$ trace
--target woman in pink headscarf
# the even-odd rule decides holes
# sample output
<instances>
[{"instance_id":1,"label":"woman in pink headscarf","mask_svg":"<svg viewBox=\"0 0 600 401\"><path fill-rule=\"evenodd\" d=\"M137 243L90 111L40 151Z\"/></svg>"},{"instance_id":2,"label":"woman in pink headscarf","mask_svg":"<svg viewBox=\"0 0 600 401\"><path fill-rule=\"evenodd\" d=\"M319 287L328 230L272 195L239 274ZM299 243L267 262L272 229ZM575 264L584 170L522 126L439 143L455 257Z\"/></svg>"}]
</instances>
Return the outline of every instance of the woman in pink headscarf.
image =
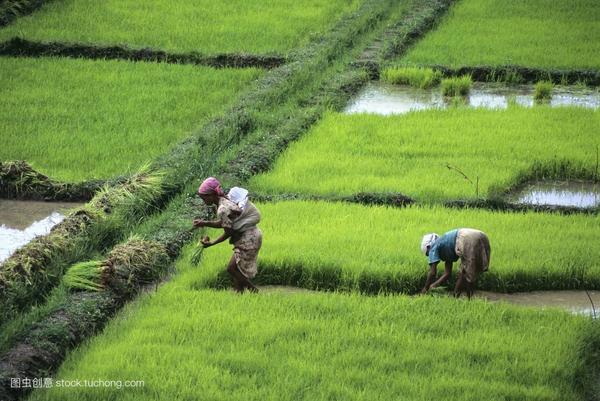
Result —
<instances>
[{"instance_id":1,"label":"woman in pink headscarf","mask_svg":"<svg viewBox=\"0 0 600 401\"><path fill-rule=\"evenodd\" d=\"M228 239L233 246L233 255L228 265L227 270L232 277L235 290L240 293L247 289L253 292L259 291L250 280L255 277L257 270L257 256L262 244L262 234L257 225L260 220L260 213L256 207L245 198L242 202L237 199L240 191L236 191L236 199L237 203L233 201L224 193L218 180L212 176L203 181L198 190L198 194L207 205L217 205L217 221L194 220L193 225L197 228L201 227L224 228L224 233L217 239L211 242L209 237L202 238L202 242L205 248L218 244Z\"/></svg>"}]
</instances>

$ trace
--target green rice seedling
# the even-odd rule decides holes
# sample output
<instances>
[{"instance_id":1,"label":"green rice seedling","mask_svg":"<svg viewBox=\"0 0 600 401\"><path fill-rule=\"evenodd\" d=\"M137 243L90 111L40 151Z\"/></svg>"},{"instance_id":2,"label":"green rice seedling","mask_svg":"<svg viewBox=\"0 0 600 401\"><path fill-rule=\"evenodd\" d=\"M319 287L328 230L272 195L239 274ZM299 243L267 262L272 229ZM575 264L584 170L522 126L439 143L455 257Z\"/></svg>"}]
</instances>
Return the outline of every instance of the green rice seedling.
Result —
<instances>
[{"instance_id":1,"label":"green rice seedling","mask_svg":"<svg viewBox=\"0 0 600 401\"><path fill-rule=\"evenodd\" d=\"M67 288L94 291L98 291L108 287L119 294L130 293L137 290L139 286L153 282L159 278L161 274L165 272L169 263L169 259L162 244L151 241L146 241L136 236L132 236L124 243L115 246L104 261L94 261L78 263L70 268L64 275L63 282Z\"/></svg>"},{"instance_id":2,"label":"green rice seedling","mask_svg":"<svg viewBox=\"0 0 600 401\"><path fill-rule=\"evenodd\" d=\"M436 85L440 82L442 76L441 72L430 68L402 67L395 67L393 68L385 68L381 74L381 79L386 82L393 84L409 85L417 88L426 89Z\"/></svg>"},{"instance_id":3,"label":"green rice seedling","mask_svg":"<svg viewBox=\"0 0 600 401\"><path fill-rule=\"evenodd\" d=\"M443 96L448 97L466 97L469 93L472 86L472 78L468 75L464 75L460 77L445 78L441 80L441 91Z\"/></svg>"},{"instance_id":4,"label":"green rice seedling","mask_svg":"<svg viewBox=\"0 0 600 401\"><path fill-rule=\"evenodd\" d=\"M310 289L348 290L377 293L381 291L415 293L420 291L425 281L428 269L427 258L420 252L419 244L423 235L430 232L441 234L454 228L471 227L484 231L490 239L492 254L490 270L481 276L478 285L480 289L505 292L588 288L600 290L600 250L589 246L600 234L600 216L562 215L530 212L526 213L494 212L485 210L451 209L440 207L408 207L400 209L328 202L296 201L258 204L264 217L260 224L264 237L263 247L259 254L258 283L271 284L287 284ZM202 269L192 271L183 279L193 288L228 287L231 281L224 270L231 256L231 248L226 245L208 248L203 254ZM185 256L180 263L189 263Z\"/></svg>"},{"instance_id":5,"label":"green rice seedling","mask_svg":"<svg viewBox=\"0 0 600 401\"><path fill-rule=\"evenodd\" d=\"M47 2L37 13L16 20L14 24L0 30L0 41L16 36L39 41L77 42L108 45L123 44L136 48L151 48L182 52L198 52L208 54L239 52L248 53L260 53L287 52L308 42L311 37L324 31L343 15L357 9L361 2L357 0L333 0L325 2L313 0L233 0L225 2L216 2L209 0L180 0L175 7L170 0L145 0L143 7L133 0L111 0L98 2L94 0L70 1Z\"/></svg>"},{"instance_id":6,"label":"green rice seedling","mask_svg":"<svg viewBox=\"0 0 600 401\"><path fill-rule=\"evenodd\" d=\"M191 264L195 266L199 266L205 249L200 239L196 245L191 255L190 260ZM206 229L202 228L199 233L198 235L200 238L204 238L204 235L206 231Z\"/></svg>"},{"instance_id":7,"label":"green rice seedling","mask_svg":"<svg viewBox=\"0 0 600 401\"><path fill-rule=\"evenodd\" d=\"M479 176L479 197L492 197L528 179L594 179L596 163L596 146L600 145L600 138L588 134L600 131L600 111L574 107L548 107L524 108L515 106L504 110L456 108L415 112L403 115L385 116L361 114L347 115L331 113L326 116L298 141L291 144L279 158L270 172L256 176L250 180L250 186L254 191L267 194L292 193L344 196L359 193L401 193L421 202L432 203L455 199L477 199L473 184L446 166L456 166L474 182Z\"/></svg>"},{"instance_id":8,"label":"green rice seedling","mask_svg":"<svg viewBox=\"0 0 600 401\"><path fill-rule=\"evenodd\" d=\"M167 254L163 245L157 242L145 240L137 236L132 236L124 243L117 246L109 253L105 264L110 268L108 268L109 280L114 284L117 280L120 284L137 286L149 283L155 281L160 275L166 271L169 264L169 259Z\"/></svg>"},{"instance_id":9,"label":"green rice seedling","mask_svg":"<svg viewBox=\"0 0 600 401\"><path fill-rule=\"evenodd\" d=\"M541 81L536 83L535 87L534 96L534 100L539 103L548 102L552 99L552 91L554 86L552 82L546 81Z\"/></svg>"},{"instance_id":10,"label":"green rice seedling","mask_svg":"<svg viewBox=\"0 0 600 401\"><path fill-rule=\"evenodd\" d=\"M200 264L204 250L205 249L203 245L199 243L195 248L190 258L190 260L191 264L197 266Z\"/></svg>"},{"instance_id":11,"label":"green rice seedling","mask_svg":"<svg viewBox=\"0 0 600 401\"><path fill-rule=\"evenodd\" d=\"M513 65L549 69L584 69L597 70L600 66L600 41L596 40L600 35L600 3L595 0L560 0L549 3L545 0L532 0L528 1L508 0L500 4L493 0L469 0L455 3L437 29L428 34L397 61L398 64L423 66L432 65L443 65L452 67L488 65L493 66Z\"/></svg>"},{"instance_id":12,"label":"green rice seedling","mask_svg":"<svg viewBox=\"0 0 600 401\"><path fill-rule=\"evenodd\" d=\"M597 366L588 356L599 344L598 326L586 319L556 310L543 311L475 300L470 302L443 297L363 296L352 294L310 293L275 291L240 296L229 291L191 290L175 279L160 288L157 293L145 295L130 305L97 336L72 352L55 377L55 381L95 379L133 381L130 387L103 386L37 389L31 394L31 401L80 401L115 400L197 399L199 394L205 399L254 400L274 399L297 400L391 400L395 399L455 401L480 400L580 401L591 388Z\"/></svg>"},{"instance_id":13,"label":"green rice seedling","mask_svg":"<svg viewBox=\"0 0 600 401\"><path fill-rule=\"evenodd\" d=\"M69 268L63 277L63 282L66 287L73 290L99 291L104 288L101 279L102 273L102 269L104 266L102 261L89 261L78 263Z\"/></svg>"},{"instance_id":14,"label":"green rice seedling","mask_svg":"<svg viewBox=\"0 0 600 401\"><path fill-rule=\"evenodd\" d=\"M238 92L262 73L255 69L214 69L188 65L173 65L161 63L135 63L120 61L102 61L45 58L33 59L0 57L0 119L3 123L0 160L27 160L35 169L52 178L64 181L77 181L95 178L109 178L136 170L146 162L165 152L173 145L234 101Z\"/></svg>"}]
</instances>

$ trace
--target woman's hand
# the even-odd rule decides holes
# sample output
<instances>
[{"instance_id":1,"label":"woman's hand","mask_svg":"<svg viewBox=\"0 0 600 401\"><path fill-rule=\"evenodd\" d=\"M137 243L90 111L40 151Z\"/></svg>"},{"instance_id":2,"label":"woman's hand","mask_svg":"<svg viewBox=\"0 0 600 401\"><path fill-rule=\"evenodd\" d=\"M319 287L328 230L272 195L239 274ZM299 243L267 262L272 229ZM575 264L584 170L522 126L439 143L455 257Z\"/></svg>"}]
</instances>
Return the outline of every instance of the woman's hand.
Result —
<instances>
[{"instance_id":1,"label":"woman's hand","mask_svg":"<svg viewBox=\"0 0 600 401\"><path fill-rule=\"evenodd\" d=\"M208 236L204 236L201 240L201 242L205 249L206 248L207 248L213 245L213 244Z\"/></svg>"},{"instance_id":2,"label":"woman's hand","mask_svg":"<svg viewBox=\"0 0 600 401\"><path fill-rule=\"evenodd\" d=\"M193 227L198 228L204 227L206 224L206 222L204 220L200 219L196 219L194 220L193 221Z\"/></svg>"}]
</instances>

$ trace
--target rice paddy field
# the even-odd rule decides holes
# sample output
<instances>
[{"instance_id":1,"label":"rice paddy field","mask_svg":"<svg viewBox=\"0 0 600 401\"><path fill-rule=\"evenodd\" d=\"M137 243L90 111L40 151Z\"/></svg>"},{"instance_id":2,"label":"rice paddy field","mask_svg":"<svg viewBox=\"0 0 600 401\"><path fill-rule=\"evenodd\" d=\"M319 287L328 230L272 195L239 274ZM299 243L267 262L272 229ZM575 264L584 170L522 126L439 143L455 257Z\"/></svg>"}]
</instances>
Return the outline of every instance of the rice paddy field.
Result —
<instances>
[{"instance_id":1,"label":"rice paddy field","mask_svg":"<svg viewBox=\"0 0 600 401\"><path fill-rule=\"evenodd\" d=\"M600 138L594 134L600 131L600 114L597 110L569 107L560 108L538 107L531 109L512 107L506 110L470 109L458 107L447 110L420 111L398 116L329 114L300 140L292 144L278 160L270 172L254 177L250 183L257 192L332 195L347 195L360 192L398 192L428 203L456 199L468 199L494 196L532 176L563 179L593 177L596 172L596 149L600 144Z\"/></svg>"},{"instance_id":2,"label":"rice paddy field","mask_svg":"<svg viewBox=\"0 0 600 401\"><path fill-rule=\"evenodd\" d=\"M236 98L236 94L261 75L261 71L254 69L233 70L181 65L45 58L34 59L0 58L0 116L2 136L0 160L26 160L42 172L54 178L69 181L78 181L96 178L109 178L135 170L143 164L168 151L174 143L189 135L204 122L221 111Z\"/></svg>"},{"instance_id":3,"label":"rice paddy field","mask_svg":"<svg viewBox=\"0 0 600 401\"><path fill-rule=\"evenodd\" d=\"M428 269L427 259L422 255L419 248L421 237L430 232L444 233L458 227L476 227L488 234L492 248L490 269L477 281L481 289L505 292L578 288L600 289L600 250L588 246L600 237L600 218L581 215L571 216L537 213L505 213L482 210L460 210L441 207L409 207L401 209L329 202L303 201L283 201L258 205L264 218L261 227L264 237L264 246L260 254L258 282L269 284L287 284L311 289L356 291L375 293L380 291L416 293L423 287ZM231 253L230 246L223 245L205 250L201 273L195 273L194 288L229 286L229 278L224 270Z\"/></svg>"},{"instance_id":4,"label":"rice paddy field","mask_svg":"<svg viewBox=\"0 0 600 401\"><path fill-rule=\"evenodd\" d=\"M5 29L0 30L0 40L6 40L17 35L30 40L72 42L106 45L124 44L132 48L151 48L179 52L200 52L206 54L241 52L246 53L285 53L306 43L312 36L320 34L342 15L356 9L361 2L357 0L333 0L329 1L305 0L300 1L286 0L233 0L229 1L189 0L173 2L166 0L146 0L142 3L132 0L112 0L106 1L84 0L63 0L47 3L41 10L30 16L21 18Z\"/></svg>"},{"instance_id":5,"label":"rice paddy field","mask_svg":"<svg viewBox=\"0 0 600 401\"><path fill-rule=\"evenodd\" d=\"M46 400L424 400L570 401L597 400L600 387L600 321L554 308L534 308L445 296L442 290L417 297L428 272L427 258L419 251L422 234L468 227L484 230L491 242L491 265L477 283L479 289L501 292L545 290L600 290L600 216L596 213L503 212L480 208L451 209L442 205L453 200L496 199L531 179L599 181L600 111L585 108L511 105L505 110L471 109L460 105L393 116L341 113L344 104L368 80L363 64L411 66L408 76L386 78L412 84L424 75L421 66L513 65L546 69L600 69L600 5L593 0L524 1L458 0L447 10L447 1L337 0L266 1L54 0L0 28L0 42L17 36L33 41L152 48L177 53L283 55L289 64L275 69L218 69L189 65L84 59L9 57L0 55L0 161L23 159L48 176L69 182L115 178L161 158L152 168L180 174L182 191L163 192L163 171L157 171L156 205L133 190L121 196L150 205L117 230L118 218L92 228L89 240L75 264L60 266L65 275L48 295L0 328L0 400ZM255 279L259 293L234 294L226 267L233 251L227 242L204 250L197 263L199 233L191 231L193 217L210 218L212 212L194 196L199 181L215 174L227 188L234 185L283 201L257 202L264 236ZM416 203L407 207L368 206L332 200L360 193L377 196L392 193L410 196ZM52 386L19 392L6 390L8 375L52 378ZM430 70L417 86L428 86L444 77ZM119 241L130 236L131 247L119 244L126 253L110 256ZM201 233L216 239L223 231L209 228ZM148 249L161 257L144 265ZM405 53L387 57L388 49L407 49ZM203 159L189 167L191 154ZM447 287L455 283L456 267ZM429 32L429 21L440 16ZM168 154L178 142L177 155Z\"/></svg>"},{"instance_id":6,"label":"rice paddy field","mask_svg":"<svg viewBox=\"0 0 600 401\"><path fill-rule=\"evenodd\" d=\"M598 326L586 319L558 311L538 311L476 301L457 301L445 298L393 296L364 297L356 294L267 292L263 294L240 296L228 291L195 290L188 287L189 278L200 272L181 263L179 276L152 294L148 294L130 306L97 337L71 354L60 370L54 382L78 380L143 380L146 384L141 388L87 387L55 388L33 392L32 400L153 400L157 399L302 400L329 399L360 400L400 399L421 400L580 400L580 386L586 381L586 346L592 338L598 339Z\"/></svg>"},{"instance_id":7,"label":"rice paddy field","mask_svg":"<svg viewBox=\"0 0 600 401\"><path fill-rule=\"evenodd\" d=\"M443 65L452 67L490 65L513 65L551 69L586 69L597 70L600 66L600 26L597 22L600 18L600 3L594 0L509 0L500 2L493 0L462 0L457 2L443 19L437 29L427 35L405 55L398 58L397 62L404 65Z\"/></svg>"}]
</instances>

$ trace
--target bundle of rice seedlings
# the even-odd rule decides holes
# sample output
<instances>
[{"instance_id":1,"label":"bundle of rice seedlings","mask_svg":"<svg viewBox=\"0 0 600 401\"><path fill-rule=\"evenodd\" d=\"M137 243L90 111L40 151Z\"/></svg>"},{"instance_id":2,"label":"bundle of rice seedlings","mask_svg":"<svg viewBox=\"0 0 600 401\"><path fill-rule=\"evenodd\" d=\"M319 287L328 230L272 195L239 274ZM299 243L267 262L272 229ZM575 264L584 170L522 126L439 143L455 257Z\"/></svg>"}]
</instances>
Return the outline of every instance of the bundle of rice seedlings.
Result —
<instances>
[{"instance_id":1,"label":"bundle of rice seedlings","mask_svg":"<svg viewBox=\"0 0 600 401\"><path fill-rule=\"evenodd\" d=\"M55 183L46 176L36 171L25 161L9 161L0 163L0 193L9 197L26 195L31 196L36 195L41 198L55 186L61 187L58 183Z\"/></svg>"},{"instance_id":2,"label":"bundle of rice seedlings","mask_svg":"<svg viewBox=\"0 0 600 401\"><path fill-rule=\"evenodd\" d=\"M154 171L150 169L149 165L144 165L133 175L123 183L115 187L105 185L98 193L91 202L94 207L102 209L108 212L114 207L118 205L124 207L128 214L133 215L137 214L136 209L144 209L153 203L153 201L163 193L163 187L164 173L160 171ZM138 205L143 207L136 208Z\"/></svg>"},{"instance_id":3,"label":"bundle of rice seedlings","mask_svg":"<svg viewBox=\"0 0 600 401\"><path fill-rule=\"evenodd\" d=\"M105 288L102 278L102 274L104 266L103 261L86 261L88 262L83 262L73 265L65 274L63 278L63 282L67 288L71 289L91 291L99 291Z\"/></svg>"},{"instance_id":4,"label":"bundle of rice seedlings","mask_svg":"<svg viewBox=\"0 0 600 401\"><path fill-rule=\"evenodd\" d=\"M159 278L169 264L169 258L163 245L157 242L144 240L136 237L133 237L125 243L117 246L109 253L106 264L109 268L110 280L118 286L123 285L133 288L154 281Z\"/></svg>"},{"instance_id":5,"label":"bundle of rice seedlings","mask_svg":"<svg viewBox=\"0 0 600 401\"><path fill-rule=\"evenodd\" d=\"M554 86L552 82L546 81L541 81L536 83L535 88L534 96L534 100L539 103L544 102L549 102L552 97L552 91Z\"/></svg>"},{"instance_id":6,"label":"bundle of rice seedlings","mask_svg":"<svg viewBox=\"0 0 600 401\"><path fill-rule=\"evenodd\" d=\"M191 264L195 266L199 265L201 261L203 252L205 248L203 244L202 245L202 240L200 240L192 252L190 259ZM205 229L203 228L200 233L201 238L205 238L204 233L205 233Z\"/></svg>"},{"instance_id":7,"label":"bundle of rice seedlings","mask_svg":"<svg viewBox=\"0 0 600 401\"><path fill-rule=\"evenodd\" d=\"M392 84L400 84L409 85L417 88L426 89L436 85L440 82L442 76L441 72L430 68L408 67L397 67L393 68L388 68L383 71L381 75L381 79Z\"/></svg>"},{"instance_id":8,"label":"bundle of rice seedlings","mask_svg":"<svg viewBox=\"0 0 600 401\"><path fill-rule=\"evenodd\" d=\"M43 237L39 237L30 242L18 250L2 264L2 270L6 281L24 281L30 285L32 284L32 277L44 272L47 265L53 256L71 245L64 233L56 232L56 234Z\"/></svg>"},{"instance_id":9,"label":"bundle of rice seedlings","mask_svg":"<svg viewBox=\"0 0 600 401\"><path fill-rule=\"evenodd\" d=\"M97 291L108 288L119 294L124 295L136 292L140 286L157 280L169 264L169 258L163 245L153 241L148 241L134 237L125 243L117 246L111 251L106 260L85 262L74 265L68 270L63 279L64 284L69 288L82 290Z\"/></svg>"},{"instance_id":10,"label":"bundle of rice seedlings","mask_svg":"<svg viewBox=\"0 0 600 401\"><path fill-rule=\"evenodd\" d=\"M203 252L205 248L201 242L198 242L197 246L194 249L190 258L190 261L192 265L197 266L200 264L202 257Z\"/></svg>"},{"instance_id":11,"label":"bundle of rice seedlings","mask_svg":"<svg viewBox=\"0 0 600 401\"><path fill-rule=\"evenodd\" d=\"M467 96L469 93L472 86L472 79L470 75L462 75L464 76L445 79L441 80L442 96L448 97Z\"/></svg>"}]
</instances>

